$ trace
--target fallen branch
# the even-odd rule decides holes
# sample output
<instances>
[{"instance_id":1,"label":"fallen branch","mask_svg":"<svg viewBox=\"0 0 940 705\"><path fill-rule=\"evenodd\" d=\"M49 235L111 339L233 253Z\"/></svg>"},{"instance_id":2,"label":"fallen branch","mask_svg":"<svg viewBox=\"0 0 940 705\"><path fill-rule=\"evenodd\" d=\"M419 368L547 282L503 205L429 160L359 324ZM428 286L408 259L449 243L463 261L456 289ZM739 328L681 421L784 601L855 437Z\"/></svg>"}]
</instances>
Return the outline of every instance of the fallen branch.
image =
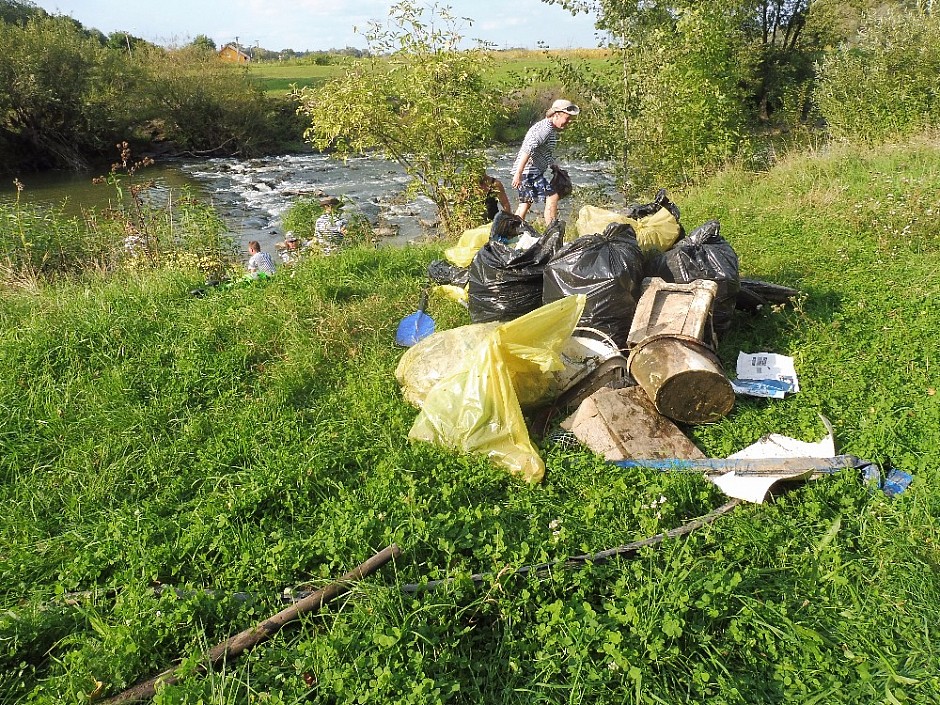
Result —
<instances>
[{"instance_id":1,"label":"fallen branch","mask_svg":"<svg viewBox=\"0 0 940 705\"><path fill-rule=\"evenodd\" d=\"M212 648L209 652L206 663L199 667L197 671L202 672L225 659L236 657L271 637L288 623L295 620L302 614L317 612L323 605L348 591L353 583L375 572L389 561L401 555L399 547L393 544L372 557L338 580L315 592L257 625L234 636ZM102 701L103 705L114 705L151 699L159 685L170 685L181 680L173 667L146 681L140 683L109 699Z\"/></svg>"}]
</instances>

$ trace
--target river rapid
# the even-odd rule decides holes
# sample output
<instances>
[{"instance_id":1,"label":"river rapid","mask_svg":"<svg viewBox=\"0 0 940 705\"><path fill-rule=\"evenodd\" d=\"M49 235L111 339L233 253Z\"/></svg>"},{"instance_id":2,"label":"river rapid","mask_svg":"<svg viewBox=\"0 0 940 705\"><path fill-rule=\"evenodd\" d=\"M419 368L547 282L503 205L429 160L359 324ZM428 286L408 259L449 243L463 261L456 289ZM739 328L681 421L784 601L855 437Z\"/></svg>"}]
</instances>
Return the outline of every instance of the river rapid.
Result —
<instances>
[{"instance_id":1,"label":"river rapid","mask_svg":"<svg viewBox=\"0 0 940 705\"><path fill-rule=\"evenodd\" d=\"M324 194L340 196L347 202L346 209L361 212L381 234L379 246L407 244L435 236L436 209L428 198L405 196L409 178L397 163L375 156L353 157L344 162L324 154L300 153L253 159L221 158L202 160L169 160L139 171L134 180L153 180L150 198L165 199L167 193L184 187L211 202L245 253L249 241L258 240L264 249L271 250L274 244L284 239L283 216L296 199ZM92 175L56 172L19 177L25 188L19 197L24 202L58 206L68 214L80 214L82 209L107 207L117 197L113 186L92 183ZM589 188L602 201L615 196L613 179L605 164L561 158L576 188ZM509 174L516 151L490 151L490 173L504 182L514 208L517 202ZM0 201L10 201L17 196L11 179L0 186ZM559 216L571 221L570 199L562 199ZM537 206L531 213L538 214L541 207Z\"/></svg>"}]
</instances>

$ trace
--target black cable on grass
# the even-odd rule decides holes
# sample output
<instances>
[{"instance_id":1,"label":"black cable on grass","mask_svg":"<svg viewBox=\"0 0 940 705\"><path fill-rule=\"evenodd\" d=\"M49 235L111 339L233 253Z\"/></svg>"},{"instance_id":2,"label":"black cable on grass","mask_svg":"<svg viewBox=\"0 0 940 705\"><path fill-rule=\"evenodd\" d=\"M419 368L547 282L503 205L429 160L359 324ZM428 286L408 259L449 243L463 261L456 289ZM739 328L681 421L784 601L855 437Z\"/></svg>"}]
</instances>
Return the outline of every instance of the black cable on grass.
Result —
<instances>
[{"instance_id":1,"label":"black cable on grass","mask_svg":"<svg viewBox=\"0 0 940 705\"><path fill-rule=\"evenodd\" d=\"M579 567L589 563L603 563L613 558L626 556L637 553L642 548L658 544L667 539L674 538L688 534L696 529L711 523L743 502L739 499L733 499L709 513L674 529L618 547L604 550L596 553L579 555L556 561L524 566L511 571L501 572L497 577L503 577L509 575L544 575L553 569L559 568L563 569ZM402 586L403 591L413 593L434 589L445 583L453 582L456 578L447 578L426 583L413 583ZM478 584L490 580L495 576L491 573L480 573L469 576L470 580Z\"/></svg>"}]
</instances>

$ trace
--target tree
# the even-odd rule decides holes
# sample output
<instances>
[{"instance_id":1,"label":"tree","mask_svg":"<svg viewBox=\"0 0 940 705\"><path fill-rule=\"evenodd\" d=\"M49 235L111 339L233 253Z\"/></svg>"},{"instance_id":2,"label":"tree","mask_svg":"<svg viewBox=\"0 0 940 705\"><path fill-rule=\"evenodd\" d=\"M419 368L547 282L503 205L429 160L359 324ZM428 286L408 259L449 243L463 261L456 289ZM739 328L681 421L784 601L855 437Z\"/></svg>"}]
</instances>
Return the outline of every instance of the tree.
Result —
<instances>
[{"instance_id":1,"label":"tree","mask_svg":"<svg viewBox=\"0 0 940 705\"><path fill-rule=\"evenodd\" d=\"M46 15L45 11L40 8L36 7L33 3L19 0L0 0L0 22L21 25L25 25L28 20L33 17Z\"/></svg>"},{"instance_id":2,"label":"tree","mask_svg":"<svg viewBox=\"0 0 940 705\"><path fill-rule=\"evenodd\" d=\"M845 42L827 55L820 65L819 76L814 95L831 135L835 137L879 141L940 127L940 17L930 12L929 3L924 3L920 9L910 10L881 11L866 16L856 37L850 42Z\"/></svg>"},{"instance_id":3,"label":"tree","mask_svg":"<svg viewBox=\"0 0 940 705\"><path fill-rule=\"evenodd\" d=\"M17 156L23 155L36 167L56 167L81 168L87 165L87 156L112 149L116 138L126 130L128 117L123 105L130 75L110 51L69 18L36 15L23 26L0 23L0 44L5 48L0 57L0 138L5 150Z\"/></svg>"},{"instance_id":4,"label":"tree","mask_svg":"<svg viewBox=\"0 0 940 705\"><path fill-rule=\"evenodd\" d=\"M657 2L601 0L548 0L575 12L596 12L598 29L607 34L610 60L599 72L586 64L560 62L558 72L573 94L583 96L585 109L577 126L587 156L611 161L619 189L628 197L653 186L682 185L718 167L740 147L748 118L742 108L744 86L752 63L743 39L741 5L737 0L706 4L692 0L665 3Z\"/></svg>"},{"instance_id":5,"label":"tree","mask_svg":"<svg viewBox=\"0 0 940 705\"><path fill-rule=\"evenodd\" d=\"M302 111L311 122L304 136L319 149L333 149L339 157L375 149L401 164L413 180L412 187L432 200L438 209L443 227L449 233L461 232L468 224L471 210L481 200L474 185L486 166L483 148L502 109L483 82L483 73L488 59L483 46L462 50L458 22L446 8L432 7L430 20L424 19L424 10L406 0L392 6L387 27L372 23L364 35L369 46L368 57L353 63L347 72L319 88L303 88L296 94Z\"/></svg>"},{"instance_id":6,"label":"tree","mask_svg":"<svg viewBox=\"0 0 940 705\"><path fill-rule=\"evenodd\" d=\"M191 42L191 46L198 50L204 51L208 53L216 53L216 45L214 41L206 35L200 34L195 37Z\"/></svg>"}]
</instances>

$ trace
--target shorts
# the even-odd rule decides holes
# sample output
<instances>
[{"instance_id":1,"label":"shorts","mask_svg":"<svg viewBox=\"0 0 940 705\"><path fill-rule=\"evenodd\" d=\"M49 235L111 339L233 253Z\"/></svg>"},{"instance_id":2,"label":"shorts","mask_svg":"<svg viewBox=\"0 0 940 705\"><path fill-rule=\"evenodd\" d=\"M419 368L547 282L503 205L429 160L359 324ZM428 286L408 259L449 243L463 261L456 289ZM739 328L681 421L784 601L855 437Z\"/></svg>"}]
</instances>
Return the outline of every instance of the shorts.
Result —
<instances>
[{"instance_id":1,"label":"shorts","mask_svg":"<svg viewBox=\"0 0 940 705\"><path fill-rule=\"evenodd\" d=\"M518 189L519 201L523 203L532 203L545 201L547 197L555 194L555 191L548 180L541 174L532 172L524 172L522 176L522 180Z\"/></svg>"}]
</instances>

